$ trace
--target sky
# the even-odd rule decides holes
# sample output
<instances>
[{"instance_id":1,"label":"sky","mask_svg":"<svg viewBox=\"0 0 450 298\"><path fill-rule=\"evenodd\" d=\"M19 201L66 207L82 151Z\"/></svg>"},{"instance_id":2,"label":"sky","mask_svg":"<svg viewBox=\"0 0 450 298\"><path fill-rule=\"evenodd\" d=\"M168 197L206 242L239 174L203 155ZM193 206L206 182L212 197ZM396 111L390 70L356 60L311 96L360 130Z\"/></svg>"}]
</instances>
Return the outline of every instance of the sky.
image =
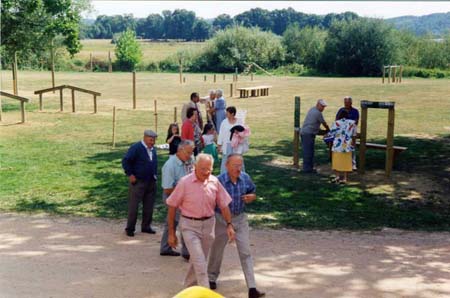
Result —
<instances>
[{"instance_id":1,"label":"sky","mask_svg":"<svg viewBox=\"0 0 450 298\"><path fill-rule=\"evenodd\" d=\"M291 7L297 11L310 14L324 15L330 13L339 13L347 11L352 11L363 17L389 18L408 15L419 16L434 13L441 13L450 12L450 1L416 1L412 2L408 1L95 1L91 1L94 11L83 16L87 18L95 18L99 15L133 14L136 17L142 18L154 13L160 13L164 10L186 9L195 12L197 17L208 19L214 18L220 14L226 13L233 17L234 16L245 11L258 7L269 10L280 9Z\"/></svg>"}]
</instances>

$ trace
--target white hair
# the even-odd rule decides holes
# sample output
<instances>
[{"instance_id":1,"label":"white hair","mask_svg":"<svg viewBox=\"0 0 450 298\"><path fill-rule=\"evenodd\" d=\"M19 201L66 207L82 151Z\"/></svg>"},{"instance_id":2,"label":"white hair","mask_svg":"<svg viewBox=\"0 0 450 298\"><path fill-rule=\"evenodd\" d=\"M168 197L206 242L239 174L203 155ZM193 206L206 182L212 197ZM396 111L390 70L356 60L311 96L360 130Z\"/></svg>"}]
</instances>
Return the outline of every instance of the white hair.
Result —
<instances>
[{"instance_id":1,"label":"white hair","mask_svg":"<svg viewBox=\"0 0 450 298\"><path fill-rule=\"evenodd\" d=\"M216 93L218 97L222 97L223 95L223 90L222 89L218 89L217 88Z\"/></svg>"},{"instance_id":2,"label":"white hair","mask_svg":"<svg viewBox=\"0 0 450 298\"><path fill-rule=\"evenodd\" d=\"M195 163L196 165L202 160L206 160L211 162L211 166L213 166L214 162L213 156L209 154L203 153L201 153L197 155Z\"/></svg>"},{"instance_id":3,"label":"white hair","mask_svg":"<svg viewBox=\"0 0 450 298\"><path fill-rule=\"evenodd\" d=\"M212 94L216 94L216 90L212 89L210 90L209 91L210 96Z\"/></svg>"}]
</instances>

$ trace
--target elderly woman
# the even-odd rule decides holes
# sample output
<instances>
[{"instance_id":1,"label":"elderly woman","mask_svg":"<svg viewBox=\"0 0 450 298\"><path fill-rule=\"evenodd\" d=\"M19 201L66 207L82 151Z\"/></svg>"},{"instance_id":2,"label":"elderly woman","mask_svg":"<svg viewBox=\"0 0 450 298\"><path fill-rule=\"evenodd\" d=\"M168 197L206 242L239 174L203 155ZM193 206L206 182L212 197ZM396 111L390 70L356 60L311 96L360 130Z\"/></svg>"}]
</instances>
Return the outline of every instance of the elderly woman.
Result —
<instances>
[{"instance_id":1,"label":"elderly woman","mask_svg":"<svg viewBox=\"0 0 450 298\"><path fill-rule=\"evenodd\" d=\"M219 133L217 142L219 150L222 154L221 168L220 172L221 174L226 172L226 168L225 166L228 155L234 153L231 144L231 129L235 126L240 125L242 126L244 122L236 117L236 108L233 106L231 106L226 109L226 119L224 119L221 125Z\"/></svg>"},{"instance_id":2,"label":"elderly woman","mask_svg":"<svg viewBox=\"0 0 450 298\"><path fill-rule=\"evenodd\" d=\"M223 96L223 90L219 88L216 92L216 99L214 104L215 114L215 119L216 131L220 131L221 124L222 122L226 117L225 108L226 110L226 104L225 100Z\"/></svg>"}]
</instances>

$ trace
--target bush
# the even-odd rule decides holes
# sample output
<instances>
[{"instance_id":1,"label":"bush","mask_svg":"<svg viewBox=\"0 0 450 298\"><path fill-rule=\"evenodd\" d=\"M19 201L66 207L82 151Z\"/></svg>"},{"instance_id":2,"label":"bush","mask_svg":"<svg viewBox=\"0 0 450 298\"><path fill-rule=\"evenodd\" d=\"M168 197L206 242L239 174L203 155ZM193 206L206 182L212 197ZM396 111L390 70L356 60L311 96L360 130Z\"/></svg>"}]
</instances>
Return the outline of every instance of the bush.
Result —
<instances>
[{"instance_id":1,"label":"bush","mask_svg":"<svg viewBox=\"0 0 450 298\"><path fill-rule=\"evenodd\" d=\"M411 77L432 78L441 78L450 77L450 71L447 71L435 69L431 69L421 68L417 67L405 66L403 70L403 77Z\"/></svg>"}]
</instances>

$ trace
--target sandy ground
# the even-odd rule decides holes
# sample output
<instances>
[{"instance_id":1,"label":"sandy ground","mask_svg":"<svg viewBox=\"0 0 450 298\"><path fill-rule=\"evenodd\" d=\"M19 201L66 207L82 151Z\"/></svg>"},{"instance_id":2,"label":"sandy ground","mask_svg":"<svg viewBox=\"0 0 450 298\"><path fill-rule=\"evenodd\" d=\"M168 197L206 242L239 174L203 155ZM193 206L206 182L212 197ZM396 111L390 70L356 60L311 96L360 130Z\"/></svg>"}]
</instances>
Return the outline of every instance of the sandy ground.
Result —
<instances>
[{"instance_id":1,"label":"sandy ground","mask_svg":"<svg viewBox=\"0 0 450 298\"><path fill-rule=\"evenodd\" d=\"M123 232L124 221L70 217L66 218L43 215L0 213L0 298L17 297L171 297L183 288L181 283L187 268L187 263L180 257L159 257L160 226L157 235L137 233L135 238L126 237ZM367 232L271 230L252 229L251 238L258 287L266 292L268 297L450 297L450 233L434 233L410 232L388 229L377 232ZM227 249L221 277L218 282L218 292L229 298L246 297L246 289L235 247L231 244Z\"/></svg>"}]
</instances>

